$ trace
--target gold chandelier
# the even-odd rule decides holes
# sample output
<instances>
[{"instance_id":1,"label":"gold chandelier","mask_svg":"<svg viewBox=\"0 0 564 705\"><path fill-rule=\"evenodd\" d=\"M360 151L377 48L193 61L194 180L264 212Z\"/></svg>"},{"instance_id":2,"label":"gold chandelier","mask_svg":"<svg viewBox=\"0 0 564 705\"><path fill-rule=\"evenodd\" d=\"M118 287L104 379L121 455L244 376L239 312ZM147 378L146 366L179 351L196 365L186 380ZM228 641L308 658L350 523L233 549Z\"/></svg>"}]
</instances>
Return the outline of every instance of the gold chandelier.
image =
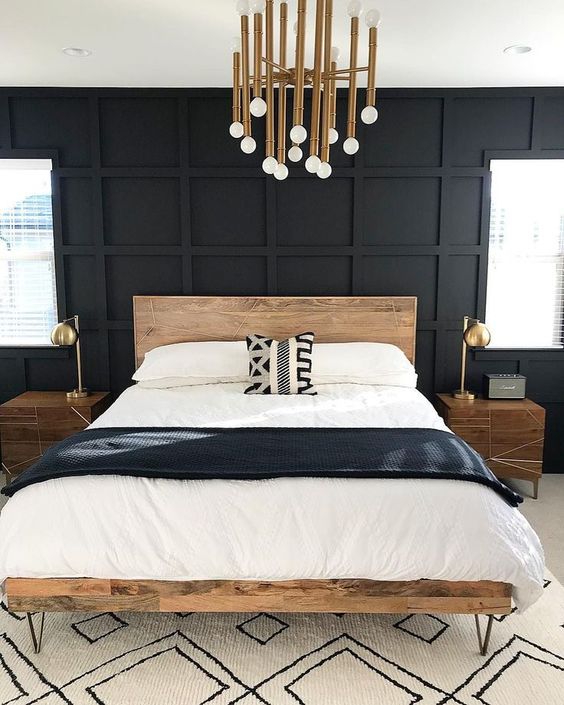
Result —
<instances>
[{"instance_id":1,"label":"gold chandelier","mask_svg":"<svg viewBox=\"0 0 564 705\"><path fill-rule=\"evenodd\" d=\"M360 115L365 124L373 124L378 118L375 101L377 37L380 15L375 8L365 13L365 22L369 29L368 50L368 66L357 67L359 28L359 18L362 8L360 0L351 0L347 8L350 19L350 37L349 68L338 69L339 49L332 46L333 0L316 0L314 55L313 69L305 67L306 21L307 0L298 0L294 67L287 67L287 43L288 3L282 0L279 5L279 62L274 62L274 0L238 0L236 6L240 18L241 36L236 38L233 45L233 92L232 123L228 131L235 138L242 138L240 145L243 152L250 154L256 150L256 142L252 136L251 115L258 118L266 116L265 158L262 164L263 171L282 181L289 175L286 163L286 90L289 85L294 87L292 126L289 135L292 144L287 154L289 161L298 162L304 157L301 145L306 142L308 135L304 122L304 87L312 85L312 102L309 138L309 155L305 162L305 169L323 179L330 176L332 169L329 161L331 145L336 143L339 136L336 129L337 81L346 81L349 87L347 124L343 150L351 156L359 150L356 131L357 76L362 72L368 73L365 106ZM253 74L250 74L249 17L253 14ZM275 144L275 90L278 86L277 115L277 144ZM265 41L263 41L263 12L265 16Z\"/></svg>"}]
</instances>

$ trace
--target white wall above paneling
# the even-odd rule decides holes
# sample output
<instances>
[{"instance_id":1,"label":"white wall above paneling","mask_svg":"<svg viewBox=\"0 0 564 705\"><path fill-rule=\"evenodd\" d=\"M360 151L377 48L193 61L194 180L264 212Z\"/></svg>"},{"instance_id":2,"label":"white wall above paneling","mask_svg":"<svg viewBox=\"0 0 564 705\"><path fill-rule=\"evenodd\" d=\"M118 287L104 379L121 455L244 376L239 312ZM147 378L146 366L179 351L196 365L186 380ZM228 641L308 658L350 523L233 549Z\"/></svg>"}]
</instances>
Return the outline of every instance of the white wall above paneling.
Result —
<instances>
[{"instance_id":1,"label":"white wall above paneling","mask_svg":"<svg viewBox=\"0 0 564 705\"><path fill-rule=\"evenodd\" d=\"M231 80L230 44L240 25L232 0L30 0L0 0L0 84L6 86L228 86ZM564 0L376 0L365 3L365 8L379 7L383 18L380 36L378 83L382 86L442 87L489 86L564 86ZM340 45L342 58L347 57L348 21L345 0L335 0L334 44ZM62 54L63 47L79 47L93 51L90 57L78 58ZM530 45L534 51L521 55L505 55L502 50L509 45ZM315 0L309 0L308 29L312 40ZM361 61L366 59L367 30L362 24ZM292 28L297 0L290 0L290 40L293 44Z\"/></svg>"}]
</instances>

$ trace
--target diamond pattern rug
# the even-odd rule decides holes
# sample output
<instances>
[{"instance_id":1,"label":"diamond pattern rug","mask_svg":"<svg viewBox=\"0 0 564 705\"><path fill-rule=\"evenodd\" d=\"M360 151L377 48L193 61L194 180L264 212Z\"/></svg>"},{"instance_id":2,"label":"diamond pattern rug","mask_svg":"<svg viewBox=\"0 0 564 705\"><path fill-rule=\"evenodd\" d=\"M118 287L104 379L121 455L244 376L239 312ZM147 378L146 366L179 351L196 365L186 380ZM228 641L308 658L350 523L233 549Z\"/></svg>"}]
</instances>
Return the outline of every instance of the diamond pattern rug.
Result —
<instances>
[{"instance_id":1,"label":"diamond pattern rug","mask_svg":"<svg viewBox=\"0 0 564 705\"><path fill-rule=\"evenodd\" d=\"M42 654L34 655L24 617L0 609L0 705L205 705L417 705L562 705L564 701L564 588L548 574L543 597L525 615L513 614L495 620L489 656L478 655L473 616L417 615L190 614L47 614Z\"/></svg>"}]
</instances>

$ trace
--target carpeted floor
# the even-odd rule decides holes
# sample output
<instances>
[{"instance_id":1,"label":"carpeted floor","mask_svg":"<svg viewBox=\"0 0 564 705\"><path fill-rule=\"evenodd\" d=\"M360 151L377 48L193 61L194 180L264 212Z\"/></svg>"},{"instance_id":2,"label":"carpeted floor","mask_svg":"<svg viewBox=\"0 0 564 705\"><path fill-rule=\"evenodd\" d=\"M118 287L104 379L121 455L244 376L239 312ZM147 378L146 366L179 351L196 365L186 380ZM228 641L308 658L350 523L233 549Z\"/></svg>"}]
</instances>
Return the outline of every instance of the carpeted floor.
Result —
<instances>
[{"instance_id":1,"label":"carpeted floor","mask_svg":"<svg viewBox=\"0 0 564 705\"><path fill-rule=\"evenodd\" d=\"M488 657L478 655L473 617L467 616L268 615L134 614L48 614L42 654L34 655L23 616L0 610L0 704L29 705L37 702L47 705L201 705L205 703L255 705L479 705L561 705L564 701L564 587L548 574L543 597L525 614L496 618Z\"/></svg>"}]
</instances>

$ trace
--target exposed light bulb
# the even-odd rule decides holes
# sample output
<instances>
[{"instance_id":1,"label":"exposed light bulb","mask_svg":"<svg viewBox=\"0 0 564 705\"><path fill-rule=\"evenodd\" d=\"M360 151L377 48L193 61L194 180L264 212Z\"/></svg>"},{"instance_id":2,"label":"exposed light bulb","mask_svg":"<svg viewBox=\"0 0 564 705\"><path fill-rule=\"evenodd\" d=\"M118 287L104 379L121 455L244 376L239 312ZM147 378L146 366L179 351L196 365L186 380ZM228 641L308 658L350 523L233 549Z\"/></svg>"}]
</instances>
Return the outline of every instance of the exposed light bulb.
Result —
<instances>
[{"instance_id":1,"label":"exposed light bulb","mask_svg":"<svg viewBox=\"0 0 564 705\"><path fill-rule=\"evenodd\" d=\"M328 178L332 174L332 169L331 165L327 162L322 162L319 167L316 173L319 178L324 179Z\"/></svg>"},{"instance_id":2,"label":"exposed light bulb","mask_svg":"<svg viewBox=\"0 0 564 705\"><path fill-rule=\"evenodd\" d=\"M250 15L249 0L237 0L236 5L236 10L239 15Z\"/></svg>"},{"instance_id":3,"label":"exposed light bulb","mask_svg":"<svg viewBox=\"0 0 564 705\"><path fill-rule=\"evenodd\" d=\"M242 137L244 133L244 128L241 122L236 121L231 124L229 128L229 132L231 136L238 139Z\"/></svg>"},{"instance_id":4,"label":"exposed light bulb","mask_svg":"<svg viewBox=\"0 0 564 705\"><path fill-rule=\"evenodd\" d=\"M381 16L378 10L373 8L366 12L365 19L366 26L370 28L373 27L378 27L381 22Z\"/></svg>"},{"instance_id":5,"label":"exposed light bulb","mask_svg":"<svg viewBox=\"0 0 564 705\"><path fill-rule=\"evenodd\" d=\"M339 47L335 46L334 45L331 49L331 61L334 62L338 62L340 55L340 51Z\"/></svg>"},{"instance_id":6,"label":"exposed light bulb","mask_svg":"<svg viewBox=\"0 0 564 705\"><path fill-rule=\"evenodd\" d=\"M267 174L273 174L275 171L278 165L276 158L272 156L268 156L263 160L262 167L263 171Z\"/></svg>"},{"instance_id":7,"label":"exposed light bulb","mask_svg":"<svg viewBox=\"0 0 564 705\"><path fill-rule=\"evenodd\" d=\"M298 145L293 145L288 152L288 158L293 162L298 162L302 159L303 155L302 149Z\"/></svg>"},{"instance_id":8,"label":"exposed light bulb","mask_svg":"<svg viewBox=\"0 0 564 705\"><path fill-rule=\"evenodd\" d=\"M349 137L344 141L343 145L343 149L346 154L353 155L358 151L359 147L359 143L357 139L353 137Z\"/></svg>"},{"instance_id":9,"label":"exposed light bulb","mask_svg":"<svg viewBox=\"0 0 564 705\"><path fill-rule=\"evenodd\" d=\"M373 106L365 106L361 112L361 119L363 123L368 124L373 124L378 118L378 113L377 109Z\"/></svg>"},{"instance_id":10,"label":"exposed light bulb","mask_svg":"<svg viewBox=\"0 0 564 705\"><path fill-rule=\"evenodd\" d=\"M351 0L348 4L347 9L348 14L351 18L354 17L359 17L362 11L362 3L358 0Z\"/></svg>"},{"instance_id":11,"label":"exposed light bulb","mask_svg":"<svg viewBox=\"0 0 564 705\"><path fill-rule=\"evenodd\" d=\"M310 173L317 173L318 170L321 164L321 161L317 155L310 155L305 162L305 166L306 170Z\"/></svg>"},{"instance_id":12,"label":"exposed light bulb","mask_svg":"<svg viewBox=\"0 0 564 705\"><path fill-rule=\"evenodd\" d=\"M287 178L289 171L287 166L283 163L279 163L274 171L274 177L278 180L283 180Z\"/></svg>"},{"instance_id":13,"label":"exposed light bulb","mask_svg":"<svg viewBox=\"0 0 564 705\"><path fill-rule=\"evenodd\" d=\"M301 144L306 140L307 136L307 132L305 128L301 125L294 125L290 131L290 137L292 141L297 144Z\"/></svg>"},{"instance_id":14,"label":"exposed light bulb","mask_svg":"<svg viewBox=\"0 0 564 705\"><path fill-rule=\"evenodd\" d=\"M264 0L250 0L250 9L253 14L262 13L264 12L266 5L266 1Z\"/></svg>"},{"instance_id":15,"label":"exposed light bulb","mask_svg":"<svg viewBox=\"0 0 564 705\"><path fill-rule=\"evenodd\" d=\"M339 136L338 131L334 128L330 127L332 128L329 128L329 135L328 133L329 144L333 144L337 142Z\"/></svg>"},{"instance_id":16,"label":"exposed light bulb","mask_svg":"<svg viewBox=\"0 0 564 705\"><path fill-rule=\"evenodd\" d=\"M262 117L266 114L267 110L267 105L262 97L257 96L251 101L250 106L250 110L251 114L255 117Z\"/></svg>"},{"instance_id":17,"label":"exposed light bulb","mask_svg":"<svg viewBox=\"0 0 564 705\"><path fill-rule=\"evenodd\" d=\"M254 152L256 148L256 143L254 139L250 136L245 136L241 141L240 145L243 152L247 154L250 154Z\"/></svg>"},{"instance_id":18,"label":"exposed light bulb","mask_svg":"<svg viewBox=\"0 0 564 705\"><path fill-rule=\"evenodd\" d=\"M233 53L240 53L241 51L241 38L238 36L236 36L232 38L231 49Z\"/></svg>"}]
</instances>

